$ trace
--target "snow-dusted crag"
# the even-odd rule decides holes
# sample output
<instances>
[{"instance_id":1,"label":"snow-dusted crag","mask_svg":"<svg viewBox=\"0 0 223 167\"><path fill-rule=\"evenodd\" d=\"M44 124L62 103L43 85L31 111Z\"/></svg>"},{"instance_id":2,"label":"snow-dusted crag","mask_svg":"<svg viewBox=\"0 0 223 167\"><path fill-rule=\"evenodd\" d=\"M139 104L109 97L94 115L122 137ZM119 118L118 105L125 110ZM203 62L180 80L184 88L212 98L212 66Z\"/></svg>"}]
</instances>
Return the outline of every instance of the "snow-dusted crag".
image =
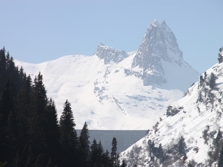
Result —
<instances>
[{"instance_id":1,"label":"snow-dusted crag","mask_svg":"<svg viewBox=\"0 0 223 167\"><path fill-rule=\"evenodd\" d=\"M97 47L96 53L92 56L87 56L79 55L62 57L58 59L38 64L33 64L17 61L15 61L18 66L23 66L24 70L33 77L40 72L43 74L44 83L47 90L48 96L54 99L57 107L59 116L63 109L63 104L67 98L71 103L75 119L76 128L81 128L86 120L90 129L108 129L112 130L130 129L134 130L139 129L149 129L163 113L168 105L182 97L187 88L199 77L198 73L183 60L182 53L179 49L174 35L164 22L161 24L154 20L149 27L137 51L128 53L124 51L120 51L105 45L101 44Z\"/></svg>"},{"instance_id":2,"label":"snow-dusted crag","mask_svg":"<svg viewBox=\"0 0 223 167\"><path fill-rule=\"evenodd\" d=\"M155 20L150 24L147 30L133 60L132 69L133 73L139 74L143 81L143 85L162 85L166 88L170 88L175 89L177 88L182 90L186 89L185 85L181 83L174 84L176 78L180 79L182 82L186 82L190 75L194 75L195 71L183 60L182 52L179 50L178 46L177 41L173 33L170 29L165 22L160 23ZM179 70L178 73L170 70Z\"/></svg>"},{"instance_id":3,"label":"snow-dusted crag","mask_svg":"<svg viewBox=\"0 0 223 167\"><path fill-rule=\"evenodd\" d=\"M118 63L127 57L128 57L128 54L124 51L120 51L108 46L103 45L105 44L100 44L99 46L98 44L96 55L101 59L103 59L105 64L107 64L111 62L112 61L116 63Z\"/></svg>"},{"instance_id":4,"label":"snow-dusted crag","mask_svg":"<svg viewBox=\"0 0 223 167\"><path fill-rule=\"evenodd\" d=\"M186 96L178 101L173 103L167 107L166 112L157 122L149 132L147 135L125 151L120 154L120 161L125 160L128 164L129 167L136 165L145 167L154 166L172 167L187 166L195 167L196 166L202 166L207 167L216 166L218 162L223 143L222 137L223 125L223 63L215 65L202 74L197 82L189 88ZM219 55L223 53L222 51Z\"/></svg>"}]
</instances>

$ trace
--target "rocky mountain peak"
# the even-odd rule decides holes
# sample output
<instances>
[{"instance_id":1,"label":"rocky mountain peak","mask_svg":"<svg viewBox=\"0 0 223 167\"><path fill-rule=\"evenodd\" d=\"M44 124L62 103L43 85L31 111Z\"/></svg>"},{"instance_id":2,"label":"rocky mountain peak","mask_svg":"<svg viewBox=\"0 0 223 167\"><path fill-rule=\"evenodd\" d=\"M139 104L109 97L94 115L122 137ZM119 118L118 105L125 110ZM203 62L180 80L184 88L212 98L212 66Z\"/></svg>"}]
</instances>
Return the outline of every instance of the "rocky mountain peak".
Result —
<instances>
[{"instance_id":1,"label":"rocky mountain peak","mask_svg":"<svg viewBox=\"0 0 223 167\"><path fill-rule=\"evenodd\" d=\"M111 47L107 46L103 44L99 44L97 48L97 50L96 54L100 59L104 59L104 64L107 64L112 61L116 63L120 62L121 61L127 57L128 57L128 54L124 51L117 50Z\"/></svg>"},{"instance_id":2,"label":"rocky mountain peak","mask_svg":"<svg viewBox=\"0 0 223 167\"><path fill-rule=\"evenodd\" d=\"M166 83L165 75L164 70L162 65L162 61L164 61L170 63L176 63L180 66L182 65L183 61L182 52L179 50L177 42L175 36L171 30L166 24L165 21L161 23L160 23L156 20L154 20L147 29L147 30L138 49L135 57L132 64L132 68L138 67L143 69L143 77L144 85L148 85L153 83L160 84ZM150 72L153 71L153 73Z\"/></svg>"}]
</instances>

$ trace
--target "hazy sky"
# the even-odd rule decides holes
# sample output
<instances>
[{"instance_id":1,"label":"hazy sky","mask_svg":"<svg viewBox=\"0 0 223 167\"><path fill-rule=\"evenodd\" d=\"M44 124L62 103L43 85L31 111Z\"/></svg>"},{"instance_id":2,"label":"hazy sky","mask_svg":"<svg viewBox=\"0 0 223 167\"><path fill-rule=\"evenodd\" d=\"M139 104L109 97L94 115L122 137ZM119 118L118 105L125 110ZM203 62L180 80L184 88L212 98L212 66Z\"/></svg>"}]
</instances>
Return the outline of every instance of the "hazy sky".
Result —
<instances>
[{"instance_id":1,"label":"hazy sky","mask_svg":"<svg viewBox=\"0 0 223 167\"><path fill-rule=\"evenodd\" d=\"M92 55L96 52L97 44L102 43L118 49L128 51L133 51L137 49L147 28L152 21L156 19L160 22L165 20L167 24L174 33L177 39L179 47L183 52L184 59L199 72L203 72L216 63L217 63L217 55L220 47L223 46L223 0L124 0L59 0L4 0L0 0L0 47L5 47L15 59L32 63L40 63L45 61L52 60L66 55L77 54Z\"/></svg>"}]
</instances>

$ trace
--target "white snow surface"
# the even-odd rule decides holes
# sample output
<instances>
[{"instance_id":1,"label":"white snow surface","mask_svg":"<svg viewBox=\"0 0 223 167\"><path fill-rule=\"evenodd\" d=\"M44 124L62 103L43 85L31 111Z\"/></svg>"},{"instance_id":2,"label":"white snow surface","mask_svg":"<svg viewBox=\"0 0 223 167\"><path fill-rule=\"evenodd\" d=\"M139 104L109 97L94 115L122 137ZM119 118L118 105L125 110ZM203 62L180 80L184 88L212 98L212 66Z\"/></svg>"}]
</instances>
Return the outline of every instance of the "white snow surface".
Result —
<instances>
[{"instance_id":1,"label":"white snow surface","mask_svg":"<svg viewBox=\"0 0 223 167\"><path fill-rule=\"evenodd\" d=\"M125 67L131 66L131 62L134 55L127 58L118 64L114 63L106 64L95 55L91 56L76 55L74 56L67 56L51 61L38 64L31 64L15 60L16 65L22 66L27 74L30 74L33 79L40 71L43 76L43 79L47 92L48 97L54 99L57 109L59 118L63 110L63 105L67 98L69 102L70 102L74 116L77 129L81 129L85 121L88 123L89 129L129 130L143 129L147 129L156 121L166 108L166 106L183 96L183 92L180 90L158 88L153 86L143 86L142 80L134 76L127 76L124 72Z\"/></svg>"},{"instance_id":2,"label":"white snow surface","mask_svg":"<svg viewBox=\"0 0 223 167\"><path fill-rule=\"evenodd\" d=\"M146 38L151 39L149 34L153 35L161 31L165 38L155 35L156 39L154 44L149 44L150 40L145 41L144 37L141 43L147 43L134 52L128 52L115 50L114 48L103 45L98 46L96 54L91 56L79 55L75 55L65 56L58 59L38 64L32 64L15 60L15 65L23 67L25 72L33 78L40 72L43 76L43 80L46 88L48 97L54 99L57 109L59 118L63 110L63 105L67 98L70 103L74 116L77 129L81 129L85 121L87 122L89 129L118 130L145 130L151 127L166 110L166 107L173 102L181 98L189 86L197 80L198 76L197 72L183 60L182 53L179 49L172 31L166 26L165 22L156 27L159 29L152 28L151 33L148 27L146 34ZM142 51L143 55L143 59L139 57L135 62L135 67L131 66L137 54ZM159 80L159 72L155 72L157 68L162 70L162 79L166 81L162 84ZM152 64L151 54L158 58L155 64ZM161 46L157 47L159 40L164 41ZM159 24L156 20L149 27ZM159 49L165 50L160 55ZM148 49L151 50L150 55L147 54ZM164 58L159 58L161 55Z\"/></svg>"},{"instance_id":3,"label":"white snow surface","mask_svg":"<svg viewBox=\"0 0 223 167\"><path fill-rule=\"evenodd\" d=\"M46 88L48 97L52 97L57 107L58 115L59 117L63 109L63 104L67 98L71 104L77 129L81 129L86 120L90 129L128 130L141 130L150 128L163 113L169 104L177 100L183 96L183 91L178 89L167 89L169 84L173 87L177 79L172 78L170 73L170 82L166 84L166 88L151 86L143 86L142 80L134 76L127 76L124 71L130 68L134 54L133 54L119 63L110 63L105 65L102 60L95 55L91 56L76 55L74 56L67 56L51 61L38 64L31 64L15 60L16 65L23 67L25 72L31 75L33 79L40 71L43 76L44 83ZM185 82L179 83L178 81L178 85L185 84ZM174 70L181 75L179 70Z\"/></svg>"},{"instance_id":4,"label":"white snow surface","mask_svg":"<svg viewBox=\"0 0 223 167\"><path fill-rule=\"evenodd\" d=\"M202 85L199 81L189 88L186 96L175 102L171 104L172 108L176 108L179 112L173 116L168 116L165 114L160 118L147 135L136 143L120 154L120 161L124 160L128 163L127 167L131 167L135 165L143 167L152 166L149 156L148 145L148 141L150 140L155 142L155 146L158 147L160 143L165 150L171 147L171 145L175 144L179 141L180 137L184 137L186 143L187 149L186 153L187 159L183 163L183 156L179 161L167 166L176 167L183 166L187 166L189 162L194 161L201 166L215 166L218 161L214 162L210 165L210 158L208 155L208 151L213 152L213 139L216 138L218 130L223 131L223 119L222 115L223 109L223 63L215 65L206 71L207 76L206 81L210 80L211 73L214 73L218 78L214 89L212 89L206 84ZM204 141L203 133L205 129L209 129L208 134L207 142ZM199 97L202 97L202 100L198 101ZM164 165L159 164L160 167ZM207 93L205 95L205 89ZM201 75L204 77L204 74Z\"/></svg>"}]
</instances>

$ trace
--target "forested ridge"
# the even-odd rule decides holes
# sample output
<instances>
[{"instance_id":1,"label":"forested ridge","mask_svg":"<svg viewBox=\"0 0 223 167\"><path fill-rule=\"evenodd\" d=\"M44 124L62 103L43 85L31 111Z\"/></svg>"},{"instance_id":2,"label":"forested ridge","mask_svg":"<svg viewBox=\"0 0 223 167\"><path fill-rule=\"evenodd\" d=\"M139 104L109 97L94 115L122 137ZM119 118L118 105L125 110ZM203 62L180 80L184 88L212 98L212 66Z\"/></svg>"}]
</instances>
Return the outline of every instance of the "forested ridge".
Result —
<instances>
[{"instance_id":1,"label":"forested ridge","mask_svg":"<svg viewBox=\"0 0 223 167\"><path fill-rule=\"evenodd\" d=\"M111 141L112 148L111 151L111 155L108 150L104 151L101 142L94 140L91 145L89 141L89 136L87 124L85 123L79 137L77 134L75 128L75 120L73 116L71 105L68 100L65 101L63 111L59 120L57 117L57 111L53 99L48 98L46 92L43 82L43 77L40 72L35 78L33 82L31 77L26 75L22 68L19 68L15 66L13 59L8 52L4 48L0 50L0 167L82 167L113 167L119 166L117 150L117 142L115 136ZM121 166L126 166L124 161Z\"/></svg>"}]
</instances>

